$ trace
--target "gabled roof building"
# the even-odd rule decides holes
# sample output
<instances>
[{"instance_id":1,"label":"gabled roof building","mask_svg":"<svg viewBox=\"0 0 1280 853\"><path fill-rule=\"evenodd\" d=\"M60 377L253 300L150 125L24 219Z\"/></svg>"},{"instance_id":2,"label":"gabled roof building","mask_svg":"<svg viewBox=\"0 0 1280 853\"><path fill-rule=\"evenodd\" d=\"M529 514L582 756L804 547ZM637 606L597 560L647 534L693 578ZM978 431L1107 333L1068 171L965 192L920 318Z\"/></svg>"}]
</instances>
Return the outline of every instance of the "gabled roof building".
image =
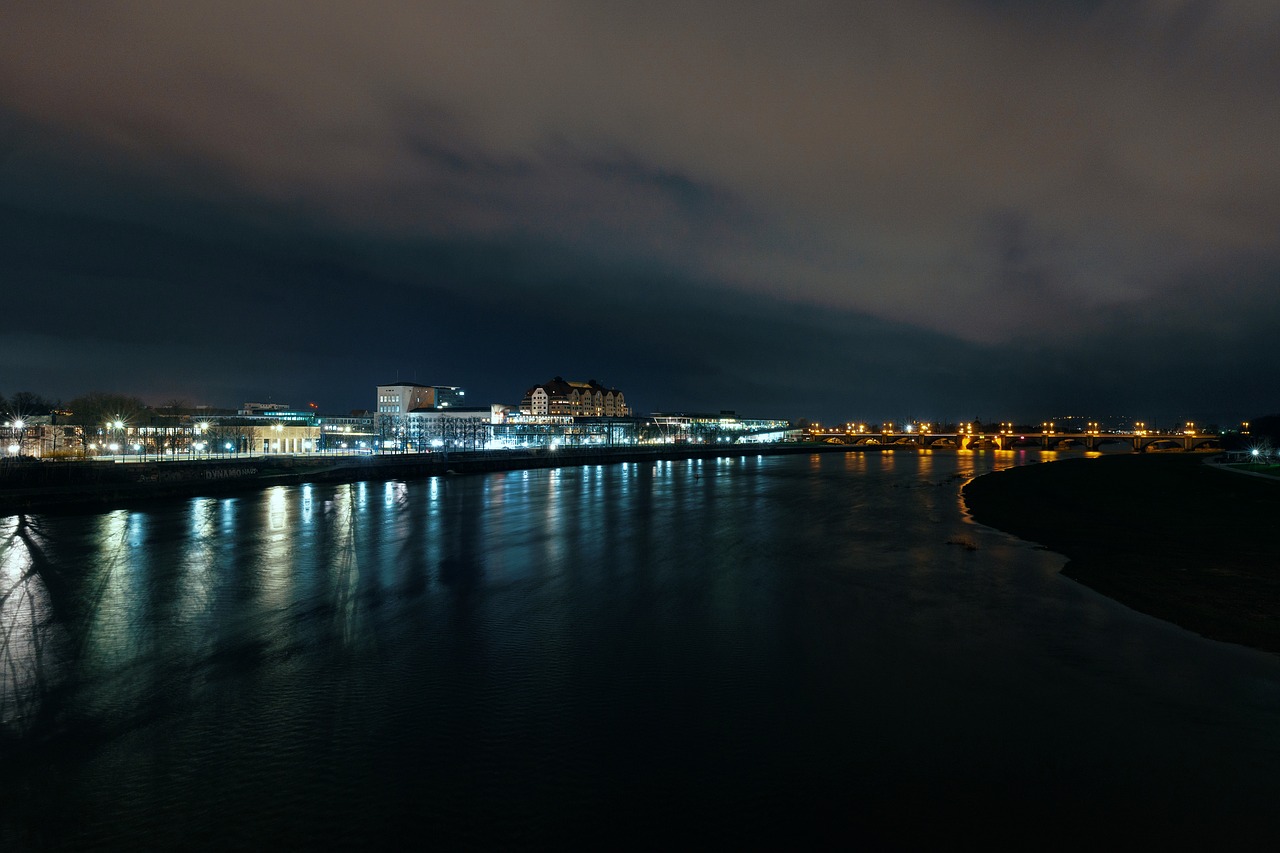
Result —
<instances>
[{"instance_id":1,"label":"gabled roof building","mask_svg":"<svg viewBox=\"0 0 1280 853\"><path fill-rule=\"evenodd\" d=\"M608 417L626 417L630 415L623 393L615 388L607 388L592 378L584 382L566 380L558 376L547 382L534 386L526 391L520 405L520 412L525 415L538 416Z\"/></svg>"}]
</instances>

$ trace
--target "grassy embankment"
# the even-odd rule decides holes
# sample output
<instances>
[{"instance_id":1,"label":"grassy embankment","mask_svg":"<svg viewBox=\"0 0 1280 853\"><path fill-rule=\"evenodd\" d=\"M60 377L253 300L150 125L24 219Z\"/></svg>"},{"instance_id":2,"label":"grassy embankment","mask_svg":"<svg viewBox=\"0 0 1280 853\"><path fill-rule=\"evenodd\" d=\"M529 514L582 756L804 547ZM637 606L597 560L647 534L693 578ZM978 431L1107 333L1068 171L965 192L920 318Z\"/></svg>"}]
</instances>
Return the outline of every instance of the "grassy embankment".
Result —
<instances>
[{"instance_id":1,"label":"grassy embankment","mask_svg":"<svg viewBox=\"0 0 1280 853\"><path fill-rule=\"evenodd\" d=\"M1208 637L1280 653L1280 482L1212 469L1199 454L1156 454L1068 460L1015 468L978 478L964 488L965 500L975 520L1043 545L1070 558L1062 573L1135 609L1175 623Z\"/></svg>"}]
</instances>

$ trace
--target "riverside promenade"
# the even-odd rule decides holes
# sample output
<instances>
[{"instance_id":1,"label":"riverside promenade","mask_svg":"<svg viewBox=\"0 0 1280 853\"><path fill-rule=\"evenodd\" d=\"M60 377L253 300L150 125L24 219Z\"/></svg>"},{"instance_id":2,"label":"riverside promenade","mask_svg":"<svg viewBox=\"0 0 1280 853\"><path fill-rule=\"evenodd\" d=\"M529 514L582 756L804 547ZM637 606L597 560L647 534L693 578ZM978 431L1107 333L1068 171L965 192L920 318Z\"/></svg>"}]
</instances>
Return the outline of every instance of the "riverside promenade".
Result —
<instances>
[{"instance_id":1,"label":"riverside promenade","mask_svg":"<svg viewBox=\"0 0 1280 853\"><path fill-rule=\"evenodd\" d=\"M681 445L535 448L513 451L435 452L418 454L322 455L261 455L175 461L116 462L97 460L44 462L15 465L0 469L0 514L68 508L99 507L142 501L163 500L204 495L222 495L274 486L324 482L335 483L572 466L745 456L880 451L879 447L850 447L810 443L775 444Z\"/></svg>"}]
</instances>

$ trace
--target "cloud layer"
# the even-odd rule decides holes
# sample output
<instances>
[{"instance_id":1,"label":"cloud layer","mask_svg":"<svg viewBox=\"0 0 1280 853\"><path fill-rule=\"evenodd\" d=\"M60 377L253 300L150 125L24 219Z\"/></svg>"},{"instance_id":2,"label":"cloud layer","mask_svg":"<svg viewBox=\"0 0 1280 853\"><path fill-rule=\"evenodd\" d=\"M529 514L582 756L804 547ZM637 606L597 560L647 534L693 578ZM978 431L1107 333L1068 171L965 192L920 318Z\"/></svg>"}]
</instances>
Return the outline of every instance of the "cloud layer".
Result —
<instances>
[{"instance_id":1,"label":"cloud layer","mask_svg":"<svg viewBox=\"0 0 1280 853\"><path fill-rule=\"evenodd\" d=\"M0 36L0 203L16 229L0 274L22 284L27 315L2 321L5 334L61 339L41 318L56 291L114 321L126 351L148 316L127 313L103 295L111 291L232 294L239 307L297 308L327 336L360 335L344 299L377 290L425 319L407 343L382 343L380 370L417 363L433 380L495 386L500 365L521 366L520 347L546 355L546 372L571 374L575 358L641 388L651 407L802 405L838 416L880 406L1030 407L1083 404L1243 409L1270 404L1254 385L1235 380L1245 362L1273 374L1280 361L1258 337L1280 317L1280 167L1271 150L1280 133L1280 12L1267 2L1012 3L972 0L883 4L653 3L628 11L592 3L232 2L201 9L170 3L11 3ZM239 318L209 307L186 320L153 297L146 302L182 343L224 340ZM443 351L455 326L492 328L471 377ZM526 311L576 315L592 357L553 337L566 320L533 334ZM971 363L1002 364L984 385Z\"/></svg>"}]
</instances>

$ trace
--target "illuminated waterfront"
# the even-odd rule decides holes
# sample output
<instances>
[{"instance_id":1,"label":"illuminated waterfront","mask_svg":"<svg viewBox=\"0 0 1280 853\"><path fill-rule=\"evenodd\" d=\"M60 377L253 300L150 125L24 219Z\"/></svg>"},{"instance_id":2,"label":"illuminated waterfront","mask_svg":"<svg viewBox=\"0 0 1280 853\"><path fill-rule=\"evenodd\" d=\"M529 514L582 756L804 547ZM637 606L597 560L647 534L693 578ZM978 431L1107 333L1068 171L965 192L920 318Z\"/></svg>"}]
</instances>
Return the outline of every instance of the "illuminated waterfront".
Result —
<instances>
[{"instance_id":1,"label":"illuminated waterfront","mask_svg":"<svg viewBox=\"0 0 1280 853\"><path fill-rule=\"evenodd\" d=\"M1117 605L1059 576L1060 558L965 521L956 493L967 476L1040 456L1029 452L738 457L273 489L240 497L187 499L161 509L0 519L4 633L0 704L9 792L0 842L189 846L369 844L404 830L440 841L554 845L583 835L660 841L676 826L693 826L694 839L745 841L761 832L879 840L1005 828L1024 819L1069 835L1114 818L1181 829L1268 830L1280 736L1280 663L1273 657L1205 640Z\"/></svg>"}]
</instances>

